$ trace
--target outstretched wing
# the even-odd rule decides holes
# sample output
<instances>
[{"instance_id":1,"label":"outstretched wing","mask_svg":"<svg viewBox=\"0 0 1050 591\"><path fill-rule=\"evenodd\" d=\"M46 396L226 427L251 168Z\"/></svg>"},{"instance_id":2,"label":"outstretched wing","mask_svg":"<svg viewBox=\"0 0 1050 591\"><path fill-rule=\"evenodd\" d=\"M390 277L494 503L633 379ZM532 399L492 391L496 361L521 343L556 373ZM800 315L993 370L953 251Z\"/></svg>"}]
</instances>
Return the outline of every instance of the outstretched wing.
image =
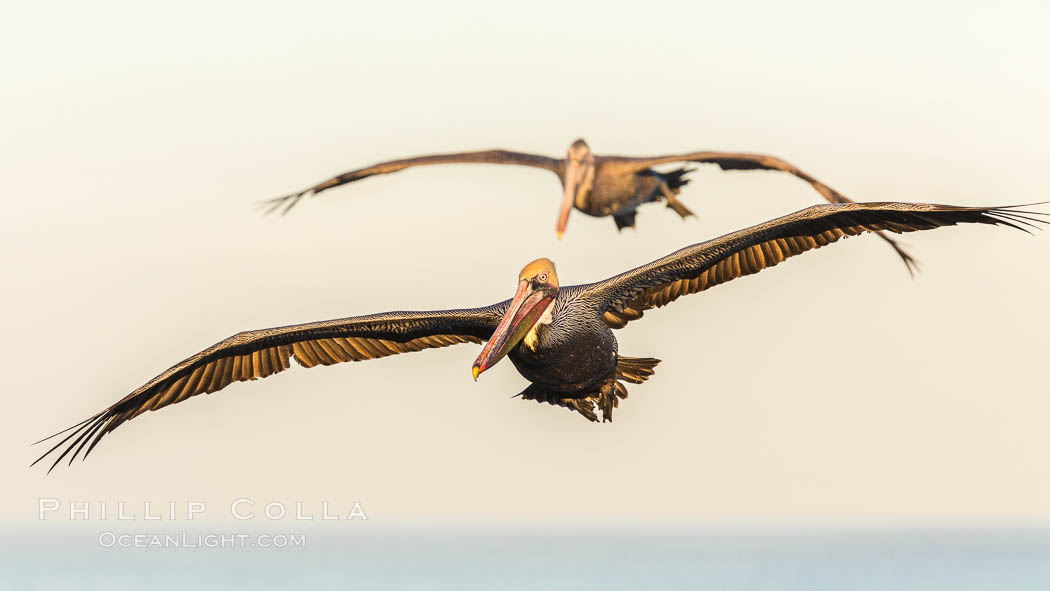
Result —
<instances>
[{"instance_id":1,"label":"outstretched wing","mask_svg":"<svg viewBox=\"0 0 1050 591\"><path fill-rule=\"evenodd\" d=\"M940 205L896 203L848 203L820 205L706 242L685 248L648 264L601 282L585 286L584 290L596 301L606 323L613 328L619 328L642 316L644 310L666 305L684 295L696 293L736 278L756 273L795 255L836 242L842 237L881 231L900 233L925 230L965 223L1004 225L1020 229L1047 221L1036 217L1049 214L1019 210L1015 207L960 207Z\"/></svg>"},{"instance_id":2,"label":"outstretched wing","mask_svg":"<svg viewBox=\"0 0 1050 591\"><path fill-rule=\"evenodd\" d=\"M276 198L267 201L267 214L281 208L283 214L293 207L304 197L315 195L325 190L375 175L392 173L414 166L457 163L479 163L521 165L543 168L553 172L561 177L564 173L564 161L543 156L496 149L484 151L433 155L424 156L386 162L340 174L305 190Z\"/></svg>"},{"instance_id":3,"label":"outstretched wing","mask_svg":"<svg viewBox=\"0 0 1050 591\"><path fill-rule=\"evenodd\" d=\"M157 410L199 394L216 392L235 382L264 378L290 368L292 359L305 367L379 358L397 354L470 342L479 343L489 338L506 310L507 302L484 308L429 312L397 312L348 318L238 333L176 364L109 407L78 424L47 439L72 431L33 463L34 464L63 447L51 470L71 451L70 464L83 450L85 459L103 436L146 411Z\"/></svg>"},{"instance_id":4,"label":"outstretched wing","mask_svg":"<svg viewBox=\"0 0 1050 591\"><path fill-rule=\"evenodd\" d=\"M803 180L809 184L830 203L854 203L849 198L790 163L778 157L763 154L709 151L699 151L690 153L652 157L648 158L616 157L610 158L641 171L656 165L680 162L714 163L724 170L773 170L787 173ZM913 274L918 265L914 258L904 250L895 240L880 231L879 236L889 244L901 258L910 273Z\"/></svg>"}]
</instances>

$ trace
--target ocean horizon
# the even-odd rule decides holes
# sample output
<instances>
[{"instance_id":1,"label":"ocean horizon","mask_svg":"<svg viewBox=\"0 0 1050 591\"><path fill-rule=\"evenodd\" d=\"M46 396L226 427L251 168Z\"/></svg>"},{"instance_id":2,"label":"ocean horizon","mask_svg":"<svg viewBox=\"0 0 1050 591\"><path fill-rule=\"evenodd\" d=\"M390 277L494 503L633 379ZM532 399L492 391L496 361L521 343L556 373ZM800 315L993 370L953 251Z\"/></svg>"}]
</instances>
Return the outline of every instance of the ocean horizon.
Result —
<instances>
[{"instance_id":1,"label":"ocean horizon","mask_svg":"<svg viewBox=\"0 0 1050 591\"><path fill-rule=\"evenodd\" d=\"M357 528L331 533L318 528L269 534L274 539L290 533L303 539L285 538L283 547L252 547L261 531L248 532L243 545L226 545L208 535L235 535L229 532L152 530L137 526L110 532L103 526L42 533L41 528L18 528L0 534L2 582L9 589L174 589L283 588L293 585L317 589L357 587L372 589L716 589L794 590L867 589L921 590L1050 589L1050 528L993 527L877 528L727 527L655 529L430 528Z\"/></svg>"}]
</instances>

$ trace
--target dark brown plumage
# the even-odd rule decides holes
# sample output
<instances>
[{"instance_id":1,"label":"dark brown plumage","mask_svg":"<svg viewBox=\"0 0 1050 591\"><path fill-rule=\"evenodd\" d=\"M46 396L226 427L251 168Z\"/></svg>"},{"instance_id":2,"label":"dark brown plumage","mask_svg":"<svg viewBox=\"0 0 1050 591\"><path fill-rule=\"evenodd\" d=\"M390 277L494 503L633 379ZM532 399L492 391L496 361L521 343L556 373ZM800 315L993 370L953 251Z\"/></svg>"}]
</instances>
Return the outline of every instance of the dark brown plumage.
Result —
<instances>
[{"instance_id":1,"label":"dark brown plumage","mask_svg":"<svg viewBox=\"0 0 1050 591\"><path fill-rule=\"evenodd\" d=\"M667 172L655 171L654 166L677 163L706 163L718 165L722 170L768 170L788 173L806 182L830 203L853 203L850 199L792 164L777 157L763 154L709 151L650 157L601 156L592 154L582 138L571 145L564 160L537 155L503 150L493 150L424 156L386 162L344 173L305 190L273 199L268 202L268 211L288 211L305 197L372 176L400 171L413 166L459 163L478 163L524 165L549 170L557 175L565 191L557 227L559 236L565 231L569 211L574 208L590 216L601 217L611 216L619 229L635 226L636 210L641 204L663 201L683 218L694 214L677 198L681 188L689 182L685 175L692 169L681 168ZM911 273L917 262L892 239L880 233L901 258Z\"/></svg>"},{"instance_id":2,"label":"dark brown plumage","mask_svg":"<svg viewBox=\"0 0 1050 591\"><path fill-rule=\"evenodd\" d=\"M200 394L218 391L237 381L249 381L269 376L289 368L292 360L305 367L363 360L462 343L487 341L473 367L474 378L507 355L530 384L521 394L523 398L563 406L595 421L600 409L603 421L612 419L613 409L628 395L623 383L641 383L652 375L658 359L621 357L612 331L642 317L644 312L736 278L753 274L803 252L830 244L844 237L869 232L909 232L967 223L1001 225L1022 229L1043 222L1044 213L1024 211L1015 207L990 208L894 203L818 205L778 219L685 248L650 263L596 283L561 287L552 261L539 258L521 271L515 298L482 308L427 312L395 312L238 333L178 363L107 408L56 436L72 431L36 461L62 448L52 467L64 458L86 457L106 434L146 411L156 410Z\"/></svg>"}]
</instances>

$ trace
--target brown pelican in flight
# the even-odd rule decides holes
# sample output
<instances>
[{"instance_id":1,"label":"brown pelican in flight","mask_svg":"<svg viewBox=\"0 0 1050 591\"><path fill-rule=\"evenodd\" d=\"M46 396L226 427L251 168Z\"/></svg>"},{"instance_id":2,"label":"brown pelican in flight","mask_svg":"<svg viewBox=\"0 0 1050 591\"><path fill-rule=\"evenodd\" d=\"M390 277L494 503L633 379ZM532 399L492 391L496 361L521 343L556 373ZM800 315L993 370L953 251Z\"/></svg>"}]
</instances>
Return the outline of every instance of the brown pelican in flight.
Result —
<instances>
[{"instance_id":1,"label":"brown pelican in flight","mask_svg":"<svg viewBox=\"0 0 1050 591\"><path fill-rule=\"evenodd\" d=\"M107 408L57 435L70 432L36 462L63 447L52 468L68 454L70 463L82 452L85 458L106 434L145 412L157 410L200 394L215 392L235 382L268 377L291 367L292 358L303 367L358 361L469 342L485 343L472 368L474 378L507 356L530 385L519 394L524 399L567 407L592 421L612 419L613 410L628 393L622 382L640 384L652 375L658 359L620 356L613 331L643 317L643 312L731 280L753 274L793 256L836 242L842 237L881 231L902 233L967 223L1003 225L1021 229L1048 214L1023 211L1013 207L988 208L896 203L822 204L684 249L605 280L581 285L561 286L552 260L541 258L526 265L519 274L513 299L478 308L422 312L392 312L243 332L226 339L174 365Z\"/></svg>"},{"instance_id":2,"label":"brown pelican in flight","mask_svg":"<svg viewBox=\"0 0 1050 591\"><path fill-rule=\"evenodd\" d=\"M665 200L667 206L684 218L694 214L678 199L678 193L689 180L684 176L694 169L680 168L667 172L655 171L652 166L677 163L716 163L722 170L773 170L789 173L807 182L830 203L853 203L850 199L793 165L777 157L762 154L707 151L651 157L600 156L592 154L588 145L582 138L570 145L564 159L497 149L484 151L431 155L384 162L338 175L303 191L272 199L267 202L269 212L279 209L286 212L296 205L302 198L375 175L392 173L414 166L457 163L478 163L523 165L546 169L556 174L563 185L564 191L556 228L558 237L563 236L572 207L594 217L611 216L619 229L635 226L636 209L641 204ZM895 241L880 232L881 237L892 246L911 272L916 262Z\"/></svg>"}]
</instances>

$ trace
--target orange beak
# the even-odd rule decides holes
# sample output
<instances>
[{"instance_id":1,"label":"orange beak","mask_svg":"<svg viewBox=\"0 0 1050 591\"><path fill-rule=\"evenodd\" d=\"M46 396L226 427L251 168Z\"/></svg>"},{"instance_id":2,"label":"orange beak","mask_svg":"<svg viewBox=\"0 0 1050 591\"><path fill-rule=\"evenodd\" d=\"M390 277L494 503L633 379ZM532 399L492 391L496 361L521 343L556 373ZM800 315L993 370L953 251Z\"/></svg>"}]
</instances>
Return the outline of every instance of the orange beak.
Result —
<instances>
[{"instance_id":1,"label":"orange beak","mask_svg":"<svg viewBox=\"0 0 1050 591\"><path fill-rule=\"evenodd\" d=\"M566 229L568 218L574 204L577 185L577 177L579 173L580 163L578 160L570 160L568 163L564 185L564 193L556 229L558 239L561 239Z\"/></svg>"},{"instance_id":2,"label":"orange beak","mask_svg":"<svg viewBox=\"0 0 1050 591\"><path fill-rule=\"evenodd\" d=\"M499 361L522 340L541 318L554 299L555 295L546 291L533 290L530 281L522 279L519 283L516 293L500 323L472 366L472 375L476 381L478 376Z\"/></svg>"}]
</instances>

